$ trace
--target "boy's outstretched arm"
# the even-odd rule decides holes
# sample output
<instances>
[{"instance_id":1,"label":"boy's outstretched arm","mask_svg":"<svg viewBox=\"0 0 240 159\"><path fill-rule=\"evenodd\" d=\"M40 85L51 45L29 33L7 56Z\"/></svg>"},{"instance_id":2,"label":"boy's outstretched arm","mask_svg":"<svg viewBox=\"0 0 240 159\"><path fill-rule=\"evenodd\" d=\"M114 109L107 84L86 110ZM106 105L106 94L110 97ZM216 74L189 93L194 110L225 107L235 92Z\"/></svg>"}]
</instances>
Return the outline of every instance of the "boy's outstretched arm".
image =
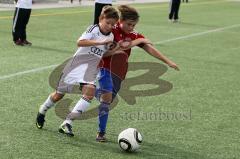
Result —
<instances>
[{"instance_id":1,"label":"boy's outstretched arm","mask_svg":"<svg viewBox=\"0 0 240 159\"><path fill-rule=\"evenodd\" d=\"M174 69L179 71L179 69L177 65L178 64L176 64L165 56L152 45L148 44L146 44L141 48L144 50L149 54L158 59L162 61L168 65L170 67L174 68Z\"/></svg>"}]
</instances>

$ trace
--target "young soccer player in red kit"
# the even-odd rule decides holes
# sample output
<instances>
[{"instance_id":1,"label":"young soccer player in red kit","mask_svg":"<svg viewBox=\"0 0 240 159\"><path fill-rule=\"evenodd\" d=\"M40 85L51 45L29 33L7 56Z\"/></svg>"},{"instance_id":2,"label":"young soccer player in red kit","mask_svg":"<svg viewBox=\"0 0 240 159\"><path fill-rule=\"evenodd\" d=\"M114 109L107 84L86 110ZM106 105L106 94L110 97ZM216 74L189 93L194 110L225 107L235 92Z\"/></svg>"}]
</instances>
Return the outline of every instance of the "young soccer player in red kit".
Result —
<instances>
[{"instance_id":1,"label":"young soccer player in red kit","mask_svg":"<svg viewBox=\"0 0 240 159\"><path fill-rule=\"evenodd\" d=\"M96 97L100 100L99 111L99 128L96 140L100 142L105 142L106 138L105 136L109 110L109 106L117 94L121 87L121 83L125 78L128 68L128 59L131 53L131 48L124 51L124 54L116 54L113 56L106 57L102 59L100 66L100 74L98 82L99 82L99 87L96 93ZM124 42L121 44L130 45L131 41L138 39L144 38L145 37L134 30L134 29L139 20L139 15L137 10L127 5L122 5L118 7L120 14L120 20L113 29L112 32L114 36L114 41L118 43L122 41ZM178 66L174 62L170 60L159 51L152 45L147 43L143 43L137 46L141 48L146 52L156 58L162 61L170 67L176 69L174 70L179 70Z\"/></svg>"}]
</instances>

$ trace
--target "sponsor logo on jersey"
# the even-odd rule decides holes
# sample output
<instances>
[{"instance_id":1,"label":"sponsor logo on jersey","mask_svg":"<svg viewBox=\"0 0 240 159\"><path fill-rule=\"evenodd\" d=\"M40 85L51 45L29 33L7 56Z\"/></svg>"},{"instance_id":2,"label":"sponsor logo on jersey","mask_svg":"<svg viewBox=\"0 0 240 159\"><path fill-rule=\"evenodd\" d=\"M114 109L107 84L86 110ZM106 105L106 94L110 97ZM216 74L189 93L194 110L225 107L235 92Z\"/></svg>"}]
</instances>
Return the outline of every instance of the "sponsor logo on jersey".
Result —
<instances>
[{"instance_id":1,"label":"sponsor logo on jersey","mask_svg":"<svg viewBox=\"0 0 240 159\"><path fill-rule=\"evenodd\" d=\"M91 47L90 51L88 53L91 55L96 55L102 57L104 52L104 51L97 47L93 46L94 47Z\"/></svg>"}]
</instances>

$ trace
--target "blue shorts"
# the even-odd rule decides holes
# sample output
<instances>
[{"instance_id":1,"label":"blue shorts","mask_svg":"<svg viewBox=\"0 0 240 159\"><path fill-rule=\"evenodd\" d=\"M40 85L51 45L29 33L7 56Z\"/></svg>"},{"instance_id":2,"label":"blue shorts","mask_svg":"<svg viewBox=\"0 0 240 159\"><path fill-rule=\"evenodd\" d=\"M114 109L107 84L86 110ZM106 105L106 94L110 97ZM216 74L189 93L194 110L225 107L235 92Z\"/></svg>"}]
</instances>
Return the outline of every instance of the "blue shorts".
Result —
<instances>
[{"instance_id":1,"label":"blue shorts","mask_svg":"<svg viewBox=\"0 0 240 159\"><path fill-rule=\"evenodd\" d=\"M99 74L98 81L100 90L104 93L105 91L105 93L108 92L113 92L114 88L113 89L113 84L111 72L107 69L101 68Z\"/></svg>"}]
</instances>

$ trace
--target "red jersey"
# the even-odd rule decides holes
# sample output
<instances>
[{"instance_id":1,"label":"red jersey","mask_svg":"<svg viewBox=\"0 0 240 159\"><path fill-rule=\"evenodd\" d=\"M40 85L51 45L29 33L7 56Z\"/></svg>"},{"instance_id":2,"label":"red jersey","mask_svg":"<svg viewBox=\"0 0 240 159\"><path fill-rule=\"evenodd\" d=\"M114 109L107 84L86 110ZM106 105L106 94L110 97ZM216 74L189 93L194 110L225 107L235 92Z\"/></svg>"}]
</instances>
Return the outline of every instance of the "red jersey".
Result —
<instances>
[{"instance_id":1,"label":"red jersey","mask_svg":"<svg viewBox=\"0 0 240 159\"><path fill-rule=\"evenodd\" d=\"M127 72L128 66L128 59L131 53L131 49L130 49L123 51L127 54L117 54L112 56L106 57L105 57L101 60L100 67L105 68L109 70L123 80L125 77ZM112 32L114 36L114 41L117 42L122 41L120 40L127 41L132 41L139 38L144 38L144 36L134 31L130 33L127 34L122 31L118 22L117 24L113 30L112 31ZM139 45L139 47L142 47L144 45Z\"/></svg>"}]
</instances>

